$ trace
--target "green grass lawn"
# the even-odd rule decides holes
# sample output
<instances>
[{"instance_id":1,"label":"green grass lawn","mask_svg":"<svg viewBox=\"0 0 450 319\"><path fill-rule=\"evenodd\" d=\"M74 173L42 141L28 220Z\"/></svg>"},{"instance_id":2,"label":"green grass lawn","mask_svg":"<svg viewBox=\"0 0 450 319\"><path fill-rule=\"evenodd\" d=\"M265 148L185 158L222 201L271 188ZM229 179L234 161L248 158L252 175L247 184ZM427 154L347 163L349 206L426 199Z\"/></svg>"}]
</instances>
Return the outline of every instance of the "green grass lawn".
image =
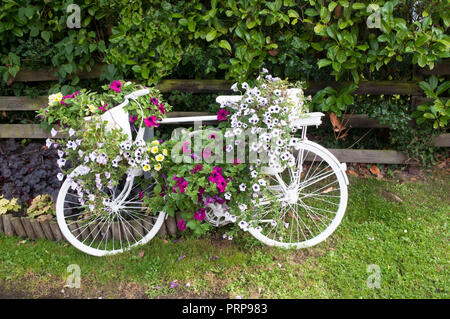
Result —
<instances>
[{"instance_id":1,"label":"green grass lawn","mask_svg":"<svg viewBox=\"0 0 450 319\"><path fill-rule=\"evenodd\" d=\"M258 243L247 233L231 241L221 239L223 230L216 231L202 238L183 238L178 241L155 239L141 248L116 256L97 258L82 253L66 243L57 243L44 240L30 241L0 236L0 293L38 297L114 297L127 298L146 297L193 298L198 297L221 298L367 298L449 298L449 282L448 225L450 209L450 182L449 173L441 170L422 181L401 183L395 180L384 181L374 179L350 178L349 203L345 217L335 233L324 242L312 248L295 251L289 251L266 247ZM64 287L69 274L66 270L71 263L81 267L81 289ZM368 270L368 265L379 269L379 288L367 286L368 276L375 277L376 273ZM169 288L174 280L179 287Z\"/></svg>"}]
</instances>

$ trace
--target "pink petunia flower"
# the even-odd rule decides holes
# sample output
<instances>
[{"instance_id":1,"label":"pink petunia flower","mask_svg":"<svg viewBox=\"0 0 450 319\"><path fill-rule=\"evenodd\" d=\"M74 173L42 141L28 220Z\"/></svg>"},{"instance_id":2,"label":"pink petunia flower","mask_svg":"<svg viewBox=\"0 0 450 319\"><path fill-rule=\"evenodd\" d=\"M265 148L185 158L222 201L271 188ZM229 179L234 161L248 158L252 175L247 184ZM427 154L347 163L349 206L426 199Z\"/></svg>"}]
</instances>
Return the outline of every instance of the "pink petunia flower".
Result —
<instances>
[{"instance_id":1,"label":"pink petunia flower","mask_svg":"<svg viewBox=\"0 0 450 319\"><path fill-rule=\"evenodd\" d=\"M243 162L239 159L234 159L234 160L233 164L236 165L240 164Z\"/></svg>"},{"instance_id":2,"label":"pink petunia flower","mask_svg":"<svg viewBox=\"0 0 450 319\"><path fill-rule=\"evenodd\" d=\"M227 120L227 116L229 113L228 111L224 109L220 109L217 114L217 119L218 121L222 121Z\"/></svg>"},{"instance_id":3,"label":"pink petunia flower","mask_svg":"<svg viewBox=\"0 0 450 319\"><path fill-rule=\"evenodd\" d=\"M178 187L179 190L182 195L185 191L185 189L188 185L188 182L182 177L177 177L175 174L173 180L176 180L177 182L177 183L172 189L174 193L177 193L176 188Z\"/></svg>"},{"instance_id":4,"label":"pink petunia flower","mask_svg":"<svg viewBox=\"0 0 450 319\"><path fill-rule=\"evenodd\" d=\"M190 171L192 175L193 174L197 172L202 170L203 166L202 164L199 164L195 166L193 170L192 168Z\"/></svg>"},{"instance_id":5,"label":"pink petunia flower","mask_svg":"<svg viewBox=\"0 0 450 319\"><path fill-rule=\"evenodd\" d=\"M182 219L181 219L177 222L177 226L180 230L185 231L186 229L186 221L185 221Z\"/></svg>"},{"instance_id":6,"label":"pink petunia flower","mask_svg":"<svg viewBox=\"0 0 450 319\"><path fill-rule=\"evenodd\" d=\"M117 81L113 81L110 86L111 89L118 93L119 92L121 92L122 83L120 81L116 80Z\"/></svg>"},{"instance_id":7,"label":"pink petunia flower","mask_svg":"<svg viewBox=\"0 0 450 319\"><path fill-rule=\"evenodd\" d=\"M158 108L162 114L165 114L166 112L166 110L163 104L161 103L158 107Z\"/></svg>"},{"instance_id":8,"label":"pink petunia flower","mask_svg":"<svg viewBox=\"0 0 450 319\"><path fill-rule=\"evenodd\" d=\"M205 219L206 215L206 210L205 208L201 208L200 210L194 213L194 219L201 221L203 221Z\"/></svg>"},{"instance_id":9,"label":"pink petunia flower","mask_svg":"<svg viewBox=\"0 0 450 319\"><path fill-rule=\"evenodd\" d=\"M151 116L149 117L144 119L144 122L147 127L159 127L160 123L156 123L157 119L155 116Z\"/></svg>"}]
</instances>

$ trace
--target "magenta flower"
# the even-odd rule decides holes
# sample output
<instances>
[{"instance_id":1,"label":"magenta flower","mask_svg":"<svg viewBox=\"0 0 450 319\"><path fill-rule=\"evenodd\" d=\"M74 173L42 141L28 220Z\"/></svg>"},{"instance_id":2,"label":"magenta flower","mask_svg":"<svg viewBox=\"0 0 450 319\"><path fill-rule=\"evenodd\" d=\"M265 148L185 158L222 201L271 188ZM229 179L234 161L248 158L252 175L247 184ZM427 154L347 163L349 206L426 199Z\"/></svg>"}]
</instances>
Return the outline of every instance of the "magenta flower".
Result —
<instances>
[{"instance_id":1,"label":"magenta flower","mask_svg":"<svg viewBox=\"0 0 450 319\"><path fill-rule=\"evenodd\" d=\"M152 99L151 97L151 101L154 105L158 105L159 103L157 98L153 97Z\"/></svg>"},{"instance_id":2,"label":"magenta flower","mask_svg":"<svg viewBox=\"0 0 450 319\"><path fill-rule=\"evenodd\" d=\"M62 98L60 103L67 106L67 105L64 101L64 100L69 98L73 98L73 96L71 95L67 95Z\"/></svg>"},{"instance_id":3,"label":"magenta flower","mask_svg":"<svg viewBox=\"0 0 450 319\"><path fill-rule=\"evenodd\" d=\"M227 120L227 116L229 113L228 111L224 109L220 109L217 114L217 119L218 121L222 121Z\"/></svg>"},{"instance_id":4,"label":"magenta flower","mask_svg":"<svg viewBox=\"0 0 450 319\"><path fill-rule=\"evenodd\" d=\"M154 116L150 116L150 117L144 119L144 122L147 127L151 127L156 126L154 127L159 127L160 124L156 122L157 120L158 119Z\"/></svg>"},{"instance_id":5,"label":"magenta flower","mask_svg":"<svg viewBox=\"0 0 450 319\"><path fill-rule=\"evenodd\" d=\"M138 116L137 115L133 115L129 117L129 122L132 123L133 123L138 120Z\"/></svg>"},{"instance_id":6,"label":"magenta flower","mask_svg":"<svg viewBox=\"0 0 450 319\"><path fill-rule=\"evenodd\" d=\"M225 180L221 175L220 177L217 181L216 179L216 185L219 190L221 193L225 192L226 186L227 186L227 182Z\"/></svg>"},{"instance_id":7,"label":"magenta flower","mask_svg":"<svg viewBox=\"0 0 450 319\"><path fill-rule=\"evenodd\" d=\"M195 166L193 170L192 168L190 171L192 175L193 174L197 172L202 170L203 167L202 164L199 164Z\"/></svg>"},{"instance_id":8,"label":"magenta flower","mask_svg":"<svg viewBox=\"0 0 450 319\"><path fill-rule=\"evenodd\" d=\"M234 159L234 160L233 164L236 165L240 164L243 162L239 159Z\"/></svg>"},{"instance_id":9,"label":"magenta flower","mask_svg":"<svg viewBox=\"0 0 450 319\"><path fill-rule=\"evenodd\" d=\"M208 137L208 139L216 139L217 137L217 136L214 132L212 135L211 133Z\"/></svg>"},{"instance_id":10,"label":"magenta flower","mask_svg":"<svg viewBox=\"0 0 450 319\"><path fill-rule=\"evenodd\" d=\"M98 109L103 110L101 111L106 112L106 108L104 108L108 105L106 104L103 106L98 106Z\"/></svg>"},{"instance_id":11,"label":"magenta flower","mask_svg":"<svg viewBox=\"0 0 450 319\"><path fill-rule=\"evenodd\" d=\"M203 221L205 219L206 215L206 210L205 208L201 208L200 210L194 213L194 219L201 221Z\"/></svg>"},{"instance_id":12,"label":"magenta flower","mask_svg":"<svg viewBox=\"0 0 450 319\"><path fill-rule=\"evenodd\" d=\"M186 221L185 221L182 219L181 219L177 222L177 226L180 230L185 231L186 229Z\"/></svg>"},{"instance_id":13,"label":"magenta flower","mask_svg":"<svg viewBox=\"0 0 450 319\"><path fill-rule=\"evenodd\" d=\"M139 199L143 200L141 199L143 199L145 195L142 191L143 190L139 190Z\"/></svg>"},{"instance_id":14,"label":"magenta flower","mask_svg":"<svg viewBox=\"0 0 450 319\"><path fill-rule=\"evenodd\" d=\"M200 186L198 190L198 201L199 203L202 202L203 198L203 194L204 194L206 189Z\"/></svg>"},{"instance_id":15,"label":"magenta flower","mask_svg":"<svg viewBox=\"0 0 450 319\"><path fill-rule=\"evenodd\" d=\"M160 104L158 107L158 108L162 114L165 114L166 112L166 110L163 104Z\"/></svg>"},{"instance_id":16,"label":"magenta flower","mask_svg":"<svg viewBox=\"0 0 450 319\"><path fill-rule=\"evenodd\" d=\"M178 187L181 194L182 194L185 192L185 188L188 186L188 182L182 177L177 177L175 174L173 180L176 180L177 184L176 185L172 187L173 192L176 193L177 193L176 188Z\"/></svg>"},{"instance_id":17,"label":"magenta flower","mask_svg":"<svg viewBox=\"0 0 450 319\"><path fill-rule=\"evenodd\" d=\"M121 92L122 83L119 81L113 81L110 86L111 89L118 93L119 92Z\"/></svg>"}]
</instances>

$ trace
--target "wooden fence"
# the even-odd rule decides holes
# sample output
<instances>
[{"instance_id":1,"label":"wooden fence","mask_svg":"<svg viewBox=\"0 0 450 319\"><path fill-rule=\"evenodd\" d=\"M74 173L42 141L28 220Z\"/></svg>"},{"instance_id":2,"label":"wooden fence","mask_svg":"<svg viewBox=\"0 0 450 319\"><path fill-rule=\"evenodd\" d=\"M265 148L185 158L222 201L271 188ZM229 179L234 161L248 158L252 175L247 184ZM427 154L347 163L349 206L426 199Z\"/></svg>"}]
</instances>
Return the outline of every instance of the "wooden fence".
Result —
<instances>
[{"instance_id":1,"label":"wooden fence","mask_svg":"<svg viewBox=\"0 0 450 319\"><path fill-rule=\"evenodd\" d=\"M367 81L361 82L355 94L390 95L396 94L412 96L412 106L420 105L426 100L422 91L417 84L423 75L433 74L450 75L449 63L445 63L432 70L423 69L414 74L415 81ZM408 164L408 157L401 152L390 150L337 149L329 149L343 162L373 163L388 164ZM230 90L231 82L223 80L164 80L156 87L162 92L168 92L176 90L184 92L201 93L232 93ZM0 124L0 138L45 138L50 137L50 132L44 130L37 124ZM47 105L48 98L44 96L32 99L24 97L0 96L0 111L35 111ZM348 114L343 116L343 121L347 121L347 126L354 128L390 128L363 114ZM52 71L44 70L39 71L25 70L20 72L14 80L20 82L52 81L59 79ZM450 134L441 134L432 141L433 145L443 147L450 147ZM78 74L82 79L91 79L100 77L101 68L97 66L90 72L82 72ZM332 83L309 83L306 93L313 94ZM204 112L170 112L167 117L209 115Z\"/></svg>"}]
</instances>

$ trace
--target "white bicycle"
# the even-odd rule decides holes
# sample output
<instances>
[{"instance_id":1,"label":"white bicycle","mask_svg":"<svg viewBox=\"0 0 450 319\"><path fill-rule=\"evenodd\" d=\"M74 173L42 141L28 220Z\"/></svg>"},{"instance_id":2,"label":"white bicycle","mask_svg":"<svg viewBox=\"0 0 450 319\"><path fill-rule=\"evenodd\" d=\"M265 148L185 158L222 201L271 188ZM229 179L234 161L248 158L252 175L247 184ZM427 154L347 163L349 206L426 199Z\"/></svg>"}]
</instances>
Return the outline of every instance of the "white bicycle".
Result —
<instances>
[{"instance_id":1,"label":"white bicycle","mask_svg":"<svg viewBox=\"0 0 450 319\"><path fill-rule=\"evenodd\" d=\"M337 158L326 149L318 144L306 139L307 126L320 126L323 113L313 112L298 119L296 125L301 131L301 140L293 150L296 154L296 165L286 168L281 171L264 170L269 182L262 199L257 206L252 208L258 227L251 227L247 230L257 239L268 245L286 248L306 248L320 243L333 233L340 223L346 210L348 195L347 188L348 182L345 163L340 163ZM156 181L139 169L130 169L123 177L121 182L112 190L105 190L104 196L108 203L107 211L94 214L91 218L82 222L76 217L84 214L86 207L79 203L76 191L72 189L68 180L63 183L57 198L56 211L58 224L65 238L78 249L91 255L100 256L115 254L148 242L156 235L167 217L167 214L156 207L145 207L141 198L141 193L152 196ZM102 119L107 121L109 127L119 127L132 138L128 114L123 108L131 101L135 101L140 96L148 94L149 90L139 90L125 97L126 101L102 115ZM206 206L206 221L217 227L228 224L227 211L223 205L215 203ZM195 121L211 122L218 118L214 116L180 117L163 119L160 124L179 123L191 123ZM217 103L240 101L241 96L218 96ZM141 126L135 139L146 139L149 132Z\"/></svg>"}]
</instances>

